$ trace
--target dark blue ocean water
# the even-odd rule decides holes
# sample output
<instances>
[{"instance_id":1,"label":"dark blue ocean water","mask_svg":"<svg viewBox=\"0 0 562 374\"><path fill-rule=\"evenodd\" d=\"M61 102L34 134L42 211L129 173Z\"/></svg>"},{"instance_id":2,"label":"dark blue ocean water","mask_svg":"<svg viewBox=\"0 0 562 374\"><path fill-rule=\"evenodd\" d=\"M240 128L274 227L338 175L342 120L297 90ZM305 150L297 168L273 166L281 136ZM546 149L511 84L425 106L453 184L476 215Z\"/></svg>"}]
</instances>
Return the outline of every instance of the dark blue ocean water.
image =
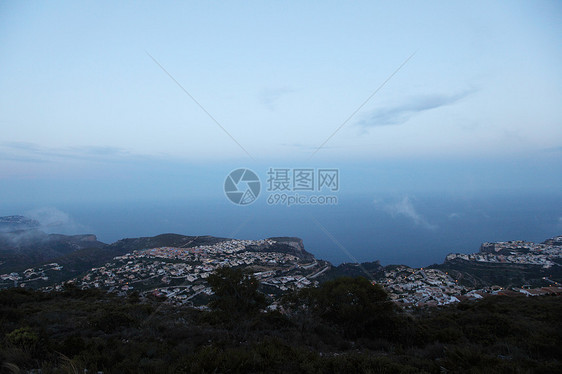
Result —
<instances>
[{"instance_id":1,"label":"dark blue ocean water","mask_svg":"<svg viewBox=\"0 0 562 374\"><path fill-rule=\"evenodd\" d=\"M208 235L249 239L258 239L275 236L295 236L303 238L306 249L317 257L336 263L380 260L383 265L400 263L412 266L422 266L442 262L447 253L454 252L476 252L481 242L520 239L532 241L541 241L549 237L562 234L562 194L536 195L495 193L478 196L446 196L435 194L410 196L390 195L374 200L372 196L339 196L339 204L328 206L270 206L262 199L247 207L234 206L224 198L214 200L104 203L89 204L85 203L61 204L48 208L66 213L70 217L69 221L51 225L48 231L66 233L95 233L101 241L109 243L125 237L150 236L169 232L190 235ZM2 211L2 215L24 213L39 206L14 206Z\"/></svg>"}]
</instances>

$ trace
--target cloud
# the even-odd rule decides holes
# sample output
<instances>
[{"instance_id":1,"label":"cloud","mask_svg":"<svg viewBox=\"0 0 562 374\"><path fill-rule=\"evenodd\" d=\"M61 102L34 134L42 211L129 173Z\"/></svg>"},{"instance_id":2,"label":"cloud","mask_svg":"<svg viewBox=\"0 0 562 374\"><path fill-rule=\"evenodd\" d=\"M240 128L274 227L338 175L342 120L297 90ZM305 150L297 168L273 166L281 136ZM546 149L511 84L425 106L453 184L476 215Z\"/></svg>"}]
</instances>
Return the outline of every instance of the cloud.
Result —
<instances>
[{"instance_id":1,"label":"cloud","mask_svg":"<svg viewBox=\"0 0 562 374\"><path fill-rule=\"evenodd\" d=\"M129 155L129 152L121 148L116 147L104 146L87 146L89 147L77 148L72 148L73 150L82 152L85 154L97 156L124 156Z\"/></svg>"},{"instance_id":2,"label":"cloud","mask_svg":"<svg viewBox=\"0 0 562 374\"><path fill-rule=\"evenodd\" d=\"M43 233L51 233L71 235L82 234L89 231L86 227L76 222L71 216L64 212L52 207L42 207L44 208L35 209L24 213L24 217L32 219L38 222L38 226L30 226L26 229L22 228L0 232L0 240L7 242L12 246L16 247L27 246L33 243L48 240L48 236Z\"/></svg>"},{"instance_id":3,"label":"cloud","mask_svg":"<svg viewBox=\"0 0 562 374\"><path fill-rule=\"evenodd\" d=\"M396 105L378 109L365 116L367 117L356 124L363 127L372 127L394 125L399 125L404 123L417 114L426 111L450 105L460 101L474 92L476 90L467 90L461 93L446 95L426 95L409 98L403 103Z\"/></svg>"},{"instance_id":4,"label":"cloud","mask_svg":"<svg viewBox=\"0 0 562 374\"><path fill-rule=\"evenodd\" d=\"M34 143L22 142L5 142L0 144L0 160L5 160L25 162L37 162L42 163L63 160L82 160L111 162L142 157L138 155L134 155L124 149L115 147L105 146L64 147L45 147Z\"/></svg>"},{"instance_id":5,"label":"cloud","mask_svg":"<svg viewBox=\"0 0 562 374\"><path fill-rule=\"evenodd\" d=\"M274 110L277 103L281 97L293 92L295 91L291 88L285 87L281 87L277 88L268 88L263 90L260 94L260 99L263 104L270 110Z\"/></svg>"},{"instance_id":6,"label":"cloud","mask_svg":"<svg viewBox=\"0 0 562 374\"><path fill-rule=\"evenodd\" d=\"M378 206L391 215L393 218L401 216L410 219L416 226L420 226L430 230L434 230L438 228L438 226L430 223L419 213L416 210L409 198L406 196L401 200L395 203L391 203L389 204L374 200L374 204Z\"/></svg>"},{"instance_id":7,"label":"cloud","mask_svg":"<svg viewBox=\"0 0 562 374\"><path fill-rule=\"evenodd\" d=\"M24 215L39 222L41 230L47 232L68 233L75 234L84 232L86 228L75 221L69 214L52 207L44 207L25 212Z\"/></svg>"}]
</instances>

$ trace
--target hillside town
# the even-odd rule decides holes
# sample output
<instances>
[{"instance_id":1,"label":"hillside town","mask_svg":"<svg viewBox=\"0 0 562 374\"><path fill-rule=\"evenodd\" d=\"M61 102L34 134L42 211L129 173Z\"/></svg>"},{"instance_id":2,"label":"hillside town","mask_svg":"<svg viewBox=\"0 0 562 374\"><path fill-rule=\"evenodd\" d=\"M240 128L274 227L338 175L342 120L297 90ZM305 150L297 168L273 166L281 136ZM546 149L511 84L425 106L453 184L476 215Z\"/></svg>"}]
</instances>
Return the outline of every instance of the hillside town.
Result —
<instances>
[{"instance_id":1,"label":"hillside town","mask_svg":"<svg viewBox=\"0 0 562 374\"><path fill-rule=\"evenodd\" d=\"M140 250L116 257L110 262L101 267L92 269L85 275L71 281L81 289L100 288L123 295L136 289L143 298L150 295L166 298L168 302L176 304L200 305L198 295L210 295L212 292L205 279L219 267L244 267L250 270L272 294L318 284L313 278L330 268L327 263L314 260L304 261L300 258L291 254L271 251L261 251L255 249L274 245L275 241L267 240L230 240L211 245L187 248L163 247ZM62 290L63 284L45 288L45 290Z\"/></svg>"},{"instance_id":2,"label":"hillside town","mask_svg":"<svg viewBox=\"0 0 562 374\"><path fill-rule=\"evenodd\" d=\"M335 269L329 262L317 260L312 256L301 256L277 249L275 239L255 240L240 240L232 239L213 244L190 247L161 247L136 250L114 258L103 266L92 269L85 274L71 280L74 285L82 289L102 289L125 296L136 290L141 297L155 297L164 299L170 303L202 307L207 303L212 292L206 280L210 274L220 267L243 267L261 282L261 291L275 297L286 291L318 285L319 281L329 279L330 270ZM384 287L392 300L402 307L447 305L466 299L478 299L490 294L522 293L529 296L562 292L560 280L544 276L540 283L542 287L532 287L524 283L511 287L492 286L477 289L462 285L449 272L435 268L413 268L403 265L392 265L370 275L372 281ZM522 241L483 243L478 253L469 254L457 253L447 255L445 263L486 264L498 265L511 264L547 269L559 269L562 263L562 235L539 244ZM68 282L48 281L64 267L55 262L27 269L21 273L15 272L0 275L0 287L27 287L40 288L45 291L62 290Z\"/></svg>"},{"instance_id":3,"label":"hillside town","mask_svg":"<svg viewBox=\"0 0 562 374\"><path fill-rule=\"evenodd\" d=\"M55 271L59 271L63 269L63 267L57 263L51 263L35 268L31 268L24 270L22 274L15 272L0 275L0 288L7 287L25 287L29 284L32 284L36 282L47 281L50 279L50 274Z\"/></svg>"},{"instance_id":4,"label":"hillside town","mask_svg":"<svg viewBox=\"0 0 562 374\"><path fill-rule=\"evenodd\" d=\"M562 293L561 282L546 277L542 278L543 287L532 287L523 283L517 286L506 288L495 285L489 287L478 289L463 286L447 272L437 269L412 268L402 265L385 267L384 277L380 277L376 280L388 291L392 300L404 307L445 305L467 299L478 299L490 294L498 294L509 295L515 293L531 296ZM544 269L562 266L562 236L558 236L539 244L524 241L488 242L482 244L480 252L471 254L454 253L446 256L446 261L463 261L481 263L530 265L539 266Z\"/></svg>"},{"instance_id":5,"label":"hillside town","mask_svg":"<svg viewBox=\"0 0 562 374\"><path fill-rule=\"evenodd\" d=\"M551 239L550 243L537 243L521 241L509 241L505 242L483 243L479 253L467 254L456 253L447 255L446 260L460 259L468 261L472 261L498 263L511 263L516 264L539 265L546 269L556 265L556 259L562 258L562 246L557 243L562 243L562 235Z\"/></svg>"},{"instance_id":6,"label":"hillside town","mask_svg":"<svg viewBox=\"0 0 562 374\"><path fill-rule=\"evenodd\" d=\"M443 305L459 301L458 296L467 291L464 287L458 285L458 281L454 280L446 273L436 269L423 269L425 268L416 269L401 265L385 271L384 278L378 282L389 292L391 299L402 305Z\"/></svg>"},{"instance_id":7,"label":"hillside town","mask_svg":"<svg viewBox=\"0 0 562 374\"><path fill-rule=\"evenodd\" d=\"M399 305L406 308L414 307L439 306L458 302L469 299L475 300L480 299L488 295L512 295L523 294L527 296L536 296L550 294L562 294L562 285L545 277L544 281L547 286L533 288L524 284L519 287L512 287L506 288L495 285L488 287L477 289L459 285L458 280L453 279L449 274L438 269L412 268L402 265L385 270L384 277L377 280L389 293L390 298Z\"/></svg>"}]
</instances>

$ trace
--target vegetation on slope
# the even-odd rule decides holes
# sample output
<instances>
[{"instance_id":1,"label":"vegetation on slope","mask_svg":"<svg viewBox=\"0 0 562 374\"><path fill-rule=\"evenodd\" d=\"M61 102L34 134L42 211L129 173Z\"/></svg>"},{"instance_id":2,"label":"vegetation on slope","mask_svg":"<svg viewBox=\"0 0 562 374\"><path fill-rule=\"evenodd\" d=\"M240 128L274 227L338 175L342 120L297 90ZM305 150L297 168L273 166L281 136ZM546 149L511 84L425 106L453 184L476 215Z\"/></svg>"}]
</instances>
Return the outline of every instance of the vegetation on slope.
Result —
<instances>
[{"instance_id":1,"label":"vegetation on slope","mask_svg":"<svg viewBox=\"0 0 562 374\"><path fill-rule=\"evenodd\" d=\"M340 278L326 282L316 289L305 289L287 296L276 310L264 311L265 299L257 290L256 279L235 269L222 269L209 280L215 291L211 312L171 306L156 300L140 301L136 293L124 298L93 290L79 290L70 286L62 293L44 293L23 289L0 290L0 360L3 372L9 373L41 368L43 373L77 373L102 371L106 373L277 372L325 373L332 372L436 373L459 372L551 373L562 371L562 321L562 298L553 296L537 297L491 297L475 302L465 302L443 308L425 309L406 314L392 304L384 290L363 278Z\"/></svg>"}]
</instances>

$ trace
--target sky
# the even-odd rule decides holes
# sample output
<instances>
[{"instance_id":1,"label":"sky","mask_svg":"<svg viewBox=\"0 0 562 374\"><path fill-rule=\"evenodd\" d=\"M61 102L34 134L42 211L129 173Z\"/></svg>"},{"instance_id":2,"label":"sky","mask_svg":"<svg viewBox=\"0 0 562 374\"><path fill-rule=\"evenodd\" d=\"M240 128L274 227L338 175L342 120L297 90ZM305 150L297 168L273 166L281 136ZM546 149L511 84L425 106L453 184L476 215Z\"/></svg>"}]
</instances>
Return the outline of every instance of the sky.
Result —
<instances>
[{"instance_id":1,"label":"sky","mask_svg":"<svg viewBox=\"0 0 562 374\"><path fill-rule=\"evenodd\" d=\"M562 23L562 5L556 1L507 1L283 2L211 2L9 1L0 3L0 190L4 206L23 204L40 206L75 201L151 200L169 198L224 198L221 188L226 174L238 167L251 167L263 173L269 167L339 167L343 194L372 196L393 191L406 211L412 195L425 191L455 191L469 195L486 190L553 192L562 190Z\"/></svg>"}]
</instances>

